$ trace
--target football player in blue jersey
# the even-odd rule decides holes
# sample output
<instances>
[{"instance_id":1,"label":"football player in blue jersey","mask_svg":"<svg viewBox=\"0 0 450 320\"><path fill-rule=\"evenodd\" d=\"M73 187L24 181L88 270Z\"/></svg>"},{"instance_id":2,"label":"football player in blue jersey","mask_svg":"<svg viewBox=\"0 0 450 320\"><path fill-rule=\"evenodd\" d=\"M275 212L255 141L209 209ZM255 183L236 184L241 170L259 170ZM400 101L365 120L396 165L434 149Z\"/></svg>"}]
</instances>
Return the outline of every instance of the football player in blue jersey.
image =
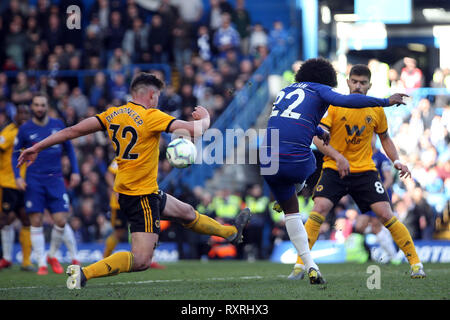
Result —
<instances>
[{"instance_id":1,"label":"football player in blue jersey","mask_svg":"<svg viewBox=\"0 0 450 320\"><path fill-rule=\"evenodd\" d=\"M48 117L48 98L40 93L33 97L31 104L32 118L20 127L16 138L12 160L17 187L21 190L25 190L25 203L26 211L30 218L31 226L30 230L32 246L38 263L38 275L48 275L47 261L55 273L63 273L63 270L55 255L60 246L64 242L71 256L72 264L79 264L77 257L77 246L73 231L67 221L69 209L69 197L67 193L63 177L61 160L64 151L69 156L72 172L70 182L70 187L74 187L80 183L80 176L76 156L71 142L67 141L41 152L34 163L27 168L25 181L20 175L17 165L18 158L22 149L30 147L54 133L66 128L61 120ZM45 208L51 213L54 223L51 235L50 249L46 260L45 251L45 242L43 226L43 215Z\"/></svg>"},{"instance_id":2,"label":"football player in blue jersey","mask_svg":"<svg viewBox=\"0 0 450 320\"><path fill-rule=\"evenodd\" d=\"M285 223L288 235L299 255L304 262L311 284L321 284L326 283L311 256L307 236L299 211L297 193L303 188L305 181L316 169L316 160L310 147L314 136L318 136L327 145L329 141L329 133L320 127L318 125L330 105L352 108L360 108L381 106L383 107L404 104L403 100L404 94L397 93L386 99L381 99L358 94L342 95L332 89L337 86L336 71L328 60L320 58L314 58L304 62L296 74L295 78L296 82L281 90L275 100L272 111L268 121L266 133L261 150L266 150L266 157L260 157L268 161L261 161L261 174L264 178L276 200L285 214ZM276 172L267 168L277 168Z\"/></svg>"}]
</instances>

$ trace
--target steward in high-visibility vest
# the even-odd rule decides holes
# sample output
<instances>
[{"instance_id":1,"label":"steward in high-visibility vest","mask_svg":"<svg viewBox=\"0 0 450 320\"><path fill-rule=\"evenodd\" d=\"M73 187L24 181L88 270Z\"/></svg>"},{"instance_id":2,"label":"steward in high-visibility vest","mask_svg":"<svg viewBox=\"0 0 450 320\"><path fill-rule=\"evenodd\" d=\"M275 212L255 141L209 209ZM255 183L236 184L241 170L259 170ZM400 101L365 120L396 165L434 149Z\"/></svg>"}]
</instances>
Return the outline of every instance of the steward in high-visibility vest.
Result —
<instances>
[{"instance_id":1,"label":"steward in high-visibility vest","mask_svg":"<svg viewBox=\"0 0 450 320\"><path fill-rule=\"evenodd\" d=\"M224 190L214 197L212 202L216 216L217 218L221 218L227 221L231 221L237 216L241 209L242 202L242 198L236 195L232 194L227 190Z\"/></svg>"}]
</instances>

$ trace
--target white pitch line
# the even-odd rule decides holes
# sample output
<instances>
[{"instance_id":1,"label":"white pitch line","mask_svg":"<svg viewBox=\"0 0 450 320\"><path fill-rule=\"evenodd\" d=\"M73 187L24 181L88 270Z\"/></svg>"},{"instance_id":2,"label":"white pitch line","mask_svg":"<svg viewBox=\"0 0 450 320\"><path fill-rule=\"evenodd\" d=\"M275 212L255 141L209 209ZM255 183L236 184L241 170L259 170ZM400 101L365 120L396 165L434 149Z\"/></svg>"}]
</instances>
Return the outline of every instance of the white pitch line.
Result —
<instances>
[{"instance_id":1,"label":"white pitch line","mask_svg":"<svg viewBox=\"0 0 450 320\"><path fill-rule=\"evenodd\" d=\"M268 277L253 275L255 276L228 277L223 278L213 277L215 278L198 279L176 279L158 280L132 281L123 282L103 283L98 283L94 285L99 286L122 285L150 284L153 283L168 283L172 282L193 281L219 281L242 280L257 280L275 278L287 278L283 275L272 276ZM25 289L34 289L51 288L47 286L31 286L29 287L18 287L0 288L0 291L16 290ZM55 286L58 287L66 287L64 286Z\"/></svg>"}]
</instances>

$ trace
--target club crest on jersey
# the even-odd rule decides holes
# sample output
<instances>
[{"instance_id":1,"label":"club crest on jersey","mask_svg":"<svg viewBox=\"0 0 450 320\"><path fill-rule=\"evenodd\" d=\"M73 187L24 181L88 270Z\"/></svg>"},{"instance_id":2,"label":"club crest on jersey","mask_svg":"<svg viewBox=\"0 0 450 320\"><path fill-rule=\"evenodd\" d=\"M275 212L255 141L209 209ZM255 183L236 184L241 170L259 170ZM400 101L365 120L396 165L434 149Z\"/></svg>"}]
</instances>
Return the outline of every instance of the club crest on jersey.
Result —
<instances>
[{"instance_id":1,"label":"club crest on jersey","mask_svg":"<svg viewBox=\"0 0 450 320\"><path fill-rule=\"evenodd\" d=\"M367 124L370 124L372 121L373 120L371 116L370 115L365 118Z\"/></svg>"},{"instance_id":2,"label":"club crest on jersey","mask_svg":"<svg viewBox=\"0 0 450 320\"><path fill-rule=\"evenodd\" d=\"M323 190L323 185L319 185L316 187L316 191L319 192Z\"/></svg>"}]
</instances>

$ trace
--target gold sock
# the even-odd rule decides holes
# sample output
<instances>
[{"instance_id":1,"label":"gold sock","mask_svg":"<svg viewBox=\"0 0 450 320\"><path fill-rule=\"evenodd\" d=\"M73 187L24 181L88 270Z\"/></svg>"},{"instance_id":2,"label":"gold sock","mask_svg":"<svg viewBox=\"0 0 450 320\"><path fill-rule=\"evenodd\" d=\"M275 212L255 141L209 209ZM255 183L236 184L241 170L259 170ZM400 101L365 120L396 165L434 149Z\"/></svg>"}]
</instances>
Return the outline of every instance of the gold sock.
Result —
<instances>
[{"instance_id":1,"label":"gold sock","mask_svg":"<svg viewBox=\"0 0 450 320\"><path fill-rule=\"evenodd\" d=\"M103 257L105 258L111 255L112 252L116 246L118 242L118 240L114 233L113 233L106 239L105 243L105 247Z\"/></svg>"},{"instance_id":2,"label":"gold sock","mask_svg":"<svg viewBox=\"0 0 450 320\"><path fill-rule=\"evenodd\" d=\"M401 222L395 217L393 217L388 221L384 225L390 232L394 240L397 245L404 253L410 264L410 266L421 262L417 254L414 243L408 230L405 225Z\"/></svg>"},{"instance_id":3,"label":"gold sock","mask_svg":"<svg viewBox=\"0 0 450 320\"><path fill-rule=\"evenodd\" d=\"M182 225L186 228L198 233L202 234L219 236L226 239L230 237L237 232L236 226L226 226L221 224L215 220L205 215L199 213L195 210L196 218L192 222Z\"/></svg>"},{"instance_id":4,"label":"gold sock","mask_svg":"<svg viewBox=\"0 0 450 320\"><path fill-rule=\"evenodd\" d=\"M30 258L32 249L30 227L25 227L23 225L19 234L19 241L21 245L23 257L22 266L27 266L32 265Z\"/></svg>"},{"instance_id":5,"label":"gold sock","mask_svg":"<svg viewBox=\"0 0 450 320\"><path fill-rule=\"evenodd\" d=\"M320 214L318 212L312 211L309 216L305 224L305 229L307 233L308 237L309 248L311 249L314 244L318 238L321 224L324 222L325 218ZM298 255L296 264L304 264L300 256L299 257Z\"/></svg>"},{"instance_id":6,"label":"gold sock","mask_svg":"<svg viewBox=\"0 0 450 320\"><path fill-rule=\"evenodd\" d=\"M106 258L99 261L88 266L83 268L83 272L87 280L94 278L101 277L116 275L123 272L131 272L133 264L133 254L130 252L125 252L121 251L123 252L118 252Z\"/></svg>"}]
</instances>

